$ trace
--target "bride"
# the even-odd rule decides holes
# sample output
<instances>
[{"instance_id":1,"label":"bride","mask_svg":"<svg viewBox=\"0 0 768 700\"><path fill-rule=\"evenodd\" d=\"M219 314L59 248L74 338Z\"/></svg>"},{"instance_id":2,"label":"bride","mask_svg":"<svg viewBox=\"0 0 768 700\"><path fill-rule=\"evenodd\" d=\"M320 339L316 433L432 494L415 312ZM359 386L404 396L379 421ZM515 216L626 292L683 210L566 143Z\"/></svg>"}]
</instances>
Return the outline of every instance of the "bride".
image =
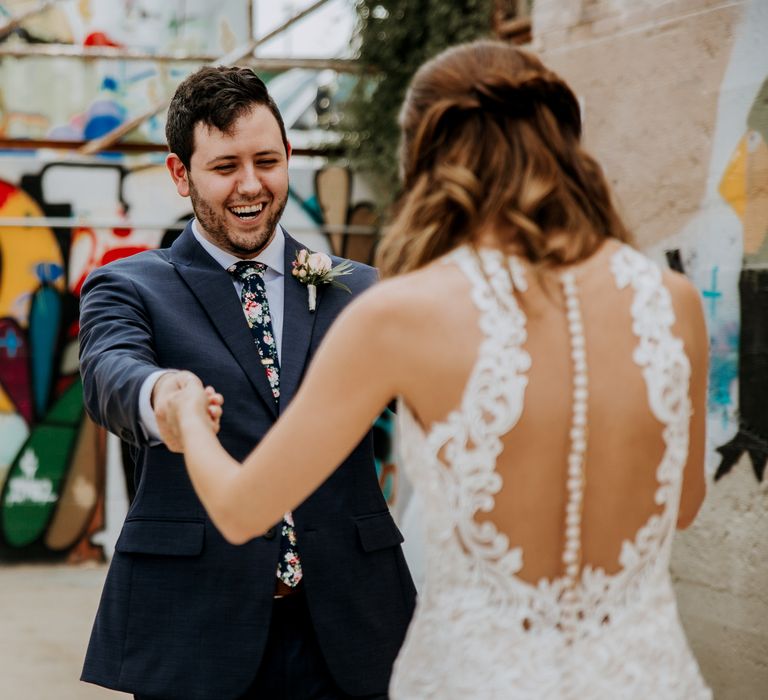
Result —
<instances>
[{"instance_id":1,"label":"bride","mask_svg":"<svg viewBox=\"0 0 768 700\"><path fill-rule=\"evenodd\" d=\"M569 86L531 55L500 42L483 41L452 48L423 66L414 77L401 112L403 193L398 214L380 247L379 266L386 279L349 306L325 340L290 408L241 466L226 453L215 437L223 398L198 384L178 392L174 405L176 428L193 484L214 523L229 541L244 542L264 531L332 474L391 398L396 396L404 467L424 503L426 527L425 579L416 613L395 667L391 685L392 698L573 698L693 699L710 697L681 629L668 569L673 529L690 525L705 495L703 465L707 339L698 293L681 275L661 270L629 246L629 235L615 211L600 167L580 148L580 108Z\"/></svg>"}]
</instances>

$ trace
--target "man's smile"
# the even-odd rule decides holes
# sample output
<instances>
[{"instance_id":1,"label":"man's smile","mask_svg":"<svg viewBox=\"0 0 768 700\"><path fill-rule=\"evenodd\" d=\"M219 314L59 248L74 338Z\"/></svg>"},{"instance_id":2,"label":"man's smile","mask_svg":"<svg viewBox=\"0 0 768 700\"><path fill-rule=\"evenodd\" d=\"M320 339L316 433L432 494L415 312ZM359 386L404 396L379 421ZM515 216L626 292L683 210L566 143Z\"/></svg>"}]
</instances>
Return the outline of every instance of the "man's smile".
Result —
<instances>
[{"instance_id":1,"label":"man's smile","mask_svg":"<svg viewBox=\"0 0 768 700\"><path fill-rule=\"evenodd\" d=\"M240 219L244 221L251 221L258 217L258 216L262 211L265 203L258 203L258 204L234 206L228 208L228 210Z\"/></svg>"}]
</instances>

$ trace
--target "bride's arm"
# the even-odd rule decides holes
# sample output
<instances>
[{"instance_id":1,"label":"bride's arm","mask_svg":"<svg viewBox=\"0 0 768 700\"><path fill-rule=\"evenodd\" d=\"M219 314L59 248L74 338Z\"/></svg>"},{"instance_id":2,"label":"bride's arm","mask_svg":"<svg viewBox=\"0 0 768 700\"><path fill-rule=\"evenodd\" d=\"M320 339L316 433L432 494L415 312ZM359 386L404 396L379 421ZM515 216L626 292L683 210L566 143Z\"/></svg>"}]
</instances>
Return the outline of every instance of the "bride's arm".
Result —
<instances>
[{"instance_id":1,"label":"bride's arm","mask_svg":"<svg viewBox=\"0 0 768 700\"><path fill-rule=\"evenodd\" d=\"M397 343L396 315L391 312L391 305L381 293L382 285L378 285L350 305L331 328L312 362L305 379L285 413L241 465L224 450L215 436L206 409L208 398L199 387L191 387L179 393L177 404L178 424L189 474L195 489L212 520L226 539L234 543L242 543L261 533L280 519L283 513L296 507L330 475L369 430L374 419L398 391L396 378L399 372L398 350L404 343Z\"/></svg>"}]
</instances>

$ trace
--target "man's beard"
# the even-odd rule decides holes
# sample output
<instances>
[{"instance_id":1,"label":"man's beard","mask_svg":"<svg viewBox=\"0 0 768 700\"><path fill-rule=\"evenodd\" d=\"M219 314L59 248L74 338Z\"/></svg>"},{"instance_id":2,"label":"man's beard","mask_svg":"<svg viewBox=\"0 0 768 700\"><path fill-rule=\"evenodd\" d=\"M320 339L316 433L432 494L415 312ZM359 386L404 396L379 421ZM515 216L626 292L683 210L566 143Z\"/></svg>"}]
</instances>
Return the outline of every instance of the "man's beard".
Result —
<instances>
[{"instance_id":1,"label":"man's beard","mask_svg":"<svg viewBox=\"0 0 768 700\"><path fill-rule=\"evenodd\" d=\"M253 256L262 250L272 239L274 232L287 204L287 194L271 214L267 212L266 218L255 227L252 232L231 232L228 228L224 215L217 213L205 198L201 196L193 183L192 178L188 176L191 203L195 216L203 230L216 246L238 257ZM237 204L245 204L249 203L244 201Z\"/></svg>"}]
</instances>

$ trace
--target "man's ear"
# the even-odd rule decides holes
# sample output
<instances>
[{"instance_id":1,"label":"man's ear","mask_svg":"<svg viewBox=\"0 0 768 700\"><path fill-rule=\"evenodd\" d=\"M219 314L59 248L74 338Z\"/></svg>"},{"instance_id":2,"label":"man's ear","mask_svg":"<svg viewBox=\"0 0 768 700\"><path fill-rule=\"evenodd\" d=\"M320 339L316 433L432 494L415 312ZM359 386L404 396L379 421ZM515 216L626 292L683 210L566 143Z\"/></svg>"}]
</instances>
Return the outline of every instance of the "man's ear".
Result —
<instances>
[{"instance_id":1,"label":"man's ear","mask_svg":"<svg viewBox=\"0 0 768 700\"><path fill-rule=\"evenodd\" d=\"M290 142L286 141L285 145L286 149L286 160L288 161L290 158L292 151L292 146Z\"/></svg>"},{"instance_id":2,"label":"man's ear","mask_svg":"<svg viewBox=\"0 0 768 700\"><path fill-rule=\"evenodd\" d=\"M189 196L190 192L188 172L186 167L175 153L169 153L166 159L166 166L172 178L178 192L180 196L185 197Z\"/></svg>"}]
</instances>

